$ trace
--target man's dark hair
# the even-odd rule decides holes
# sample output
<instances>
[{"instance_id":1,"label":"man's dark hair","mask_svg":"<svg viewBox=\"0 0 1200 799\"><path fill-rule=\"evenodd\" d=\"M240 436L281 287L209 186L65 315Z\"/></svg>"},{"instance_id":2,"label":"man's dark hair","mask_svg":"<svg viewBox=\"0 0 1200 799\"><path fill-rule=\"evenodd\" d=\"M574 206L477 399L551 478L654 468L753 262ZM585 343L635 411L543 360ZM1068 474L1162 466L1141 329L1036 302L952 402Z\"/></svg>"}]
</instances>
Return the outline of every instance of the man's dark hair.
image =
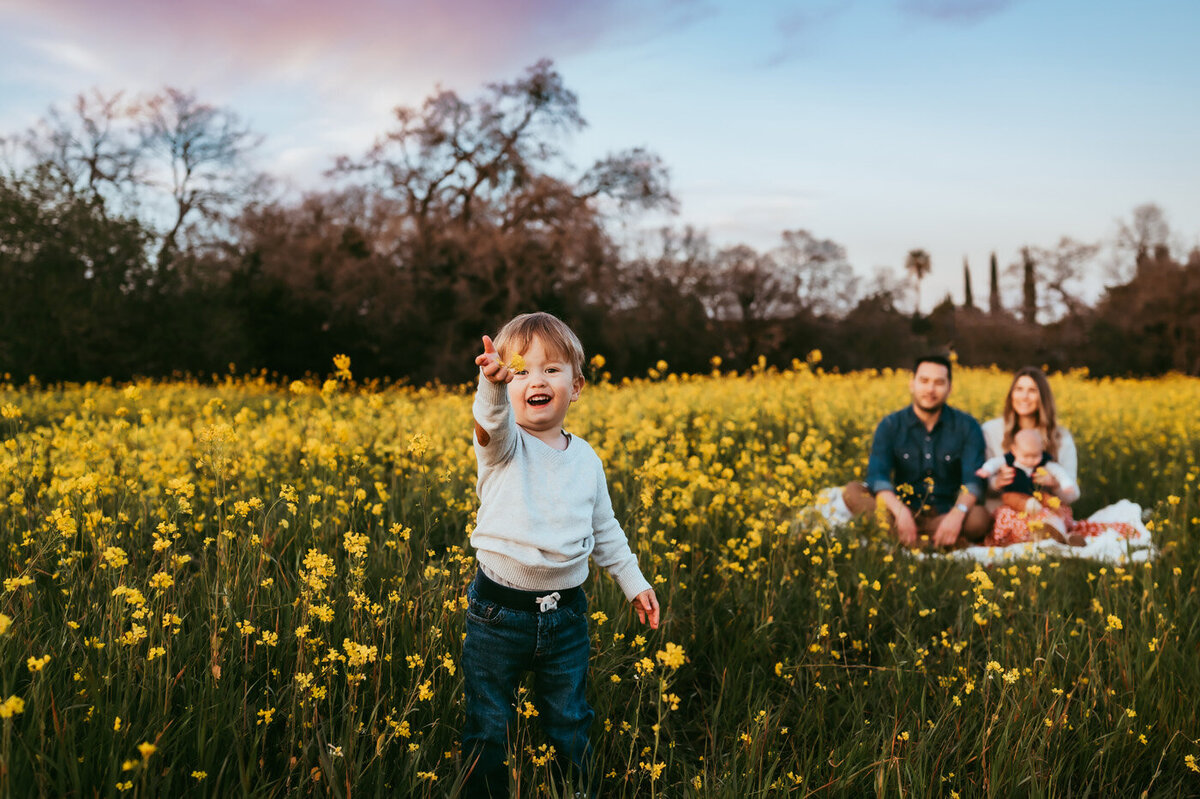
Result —
<instances>
[{"instance_id":1,"label":"man's dark hair","mask_svg":"<svg viewBox=\"0 0 1200 799\"><path fill-rule=\"evenodd\" d=\"M932 363L944 366L947 371L947 379L952 382L952 364L949 358L943 355L937 354L930 354L918 357L914 363L913 369L914 375L922 363Z\"/></svg>"}]
</instances>

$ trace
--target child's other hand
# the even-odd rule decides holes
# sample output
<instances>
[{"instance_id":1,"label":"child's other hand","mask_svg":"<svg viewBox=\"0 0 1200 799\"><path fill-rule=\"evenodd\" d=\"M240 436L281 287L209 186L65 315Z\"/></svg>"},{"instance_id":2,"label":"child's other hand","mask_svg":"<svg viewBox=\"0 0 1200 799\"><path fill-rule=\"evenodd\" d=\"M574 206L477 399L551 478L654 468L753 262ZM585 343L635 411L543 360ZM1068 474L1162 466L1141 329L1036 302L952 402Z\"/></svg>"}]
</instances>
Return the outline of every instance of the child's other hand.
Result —
<instances>
[{"instance_id":1,"label":"child's other hand","mask_svg":"<svg viewBox=\"0 0 1200 799\"><path fill-rule=\"evenodd\" d=\"M975 472L976 476L982 478L986 478L991 477L989 473L986 469L982 467Z\"/></svg>"},{"instance_id":2,"label":"child's other hand","mask_svg":"<svg viewBox=\"0 0 1200 799\"><path fill-rule=\"evenodd\" d=\"M1032 476L1032 481L1037 485L1045 489L1052 491L1056 490L1061 486L1057 480L1048 470L1043 467L1039 467Z\"/></svg>"},{"instance_id":3,"label":"child's other hand","mask_svg":"<svg viewBox=\"0 0 1200 799\"><path fill-rule=\"evenodd\" d=\"M512 381L513 375L506 365L501 362L494 346L492 339L485 334L482 338L485 351L475 359L476 364L480 366L483 376L492 383L499 383L506 384Z\"/></svg>"},{"instance_id":4,"label":"child's other hand","mask_svg":"<svg viewBox=\"0 0 1200 799\"><path fill-rule=\"evenodd\" d=\"M660 607L654 590L650 588L637 595L632 602L641 623L647 624L653 629L658 629L660 618Z\"/></svg>"}]
</instances>

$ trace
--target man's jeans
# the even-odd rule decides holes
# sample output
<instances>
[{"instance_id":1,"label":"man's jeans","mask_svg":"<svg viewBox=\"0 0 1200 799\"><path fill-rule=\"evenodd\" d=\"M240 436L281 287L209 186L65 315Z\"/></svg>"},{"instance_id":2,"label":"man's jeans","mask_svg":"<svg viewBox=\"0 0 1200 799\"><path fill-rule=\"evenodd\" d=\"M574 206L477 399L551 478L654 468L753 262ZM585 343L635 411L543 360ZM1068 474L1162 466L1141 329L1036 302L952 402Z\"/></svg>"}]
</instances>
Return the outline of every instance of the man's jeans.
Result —
<instances>
[{"instance_id":1,"label":"man's jeans","mask_svg":"<svg viewBox=\"0 0 1200 799\"><path fill-rule=\"evenodd\" d=\"M574 771L586 781L589 754L588 733L594 715L585 698L590 647L586 597L581 590L570 603L545 612L512 610L480 597L473 582L468 591L468 603L462 661L466 696L466 723L463 736L463 754L470 772L463 795L467 797L508 797L508 775L504 763L516 716L516 691L525 671L532 671L534 702L543 731L555 749L559 768L569 775Z\"/></svg>"}]
</instances>

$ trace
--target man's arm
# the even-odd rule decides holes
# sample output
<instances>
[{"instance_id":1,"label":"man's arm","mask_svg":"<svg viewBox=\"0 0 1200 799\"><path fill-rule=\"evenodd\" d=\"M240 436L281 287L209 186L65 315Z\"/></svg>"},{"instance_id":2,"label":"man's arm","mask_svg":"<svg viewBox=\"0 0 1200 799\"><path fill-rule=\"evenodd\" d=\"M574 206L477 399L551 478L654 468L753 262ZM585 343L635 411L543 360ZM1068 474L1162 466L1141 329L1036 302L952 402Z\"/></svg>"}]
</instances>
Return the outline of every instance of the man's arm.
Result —
<instances>
[{"instance_id":1,"label":"man's arm","mask_svg":"<svg viewBox=\"0 0 1200 799\"><path fill-rule=\"evenodd\" d=\"M933 543L938 546L953 546L957 542L967 515L983 497L985 488L983 480L977 473L983 467L985 447L983 434L978 422L966 414L967 429L962 446L961 462L960 493L953 507L944 515L933 536Z\"/></svg>"},{"instance_id":2,"label":"man's arm","mask_svg":"<svg viewBox=\"0 0 1200 799\"><path fill-rule=\"evenodd\" d=\"M878 424L874 434L866 475L866 484L871 492L878 495L882 492L890 492L894 495L892 451L894 443L895 427L891 416L886 416Z\"/></svg>"},{"instance_id":3,"label":"man's arm","mask_svg":"<svg viewBox=\"0 0 1200 799\"><path fill-rule=\"evenodd\" d=\"M894 491L886 490L879 492L876 497L882 499L894 519L896 535L901 544L911 547L916 545L918 538L918 529L911 510L898 496Z\"/></svg>"},{"instance_id":4,"label":"man's arm","mask_svg":"<svg viewBox=\"0 0 1200 799\"><path fill-rule=\"evenodd\" d=\"M893 415L884 417L878 424L873 438L866 476L866 482L869 489L877 498L882 499L894 519L896 536L902 545L913 546L917 543L917 527L911 511L896 493L893 478L895 466L893 459L896 431L896 424Z\"/></svg>"},{"instance_id":5,"label":"man's arm","mask_svg":"<svg viewBox=\"0 0 1200 799\"><path fill-rule=\"evenodd\" d=\"M977 497L964 486L964 490L960 494L955 504L942 518L933 535L933 543L938 546L952 546L956 544L961 534L963 524L967 516L977 503Z\"/></svg>"}]
</instances>

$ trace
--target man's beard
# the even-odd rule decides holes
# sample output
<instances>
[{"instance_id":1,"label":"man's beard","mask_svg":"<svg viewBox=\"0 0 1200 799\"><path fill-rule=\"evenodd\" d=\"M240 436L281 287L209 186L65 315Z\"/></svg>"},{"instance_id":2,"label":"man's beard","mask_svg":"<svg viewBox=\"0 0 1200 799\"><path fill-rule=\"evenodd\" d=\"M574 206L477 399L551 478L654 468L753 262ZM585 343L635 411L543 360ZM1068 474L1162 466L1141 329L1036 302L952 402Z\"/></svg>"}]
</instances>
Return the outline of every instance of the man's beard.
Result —
<instances>
[{"instance_id":1,"label":"man's beard","mask_svg":"<svg viewBox=\"0 0 1200 799\"><path fill-rule=\"evenodd\" d=\"M936 413L945 407L946 401L944 399L931 406L924 405L921 400L915 398L914 403L918 409L925 413Z\"/></svg>"}]
</instances>

